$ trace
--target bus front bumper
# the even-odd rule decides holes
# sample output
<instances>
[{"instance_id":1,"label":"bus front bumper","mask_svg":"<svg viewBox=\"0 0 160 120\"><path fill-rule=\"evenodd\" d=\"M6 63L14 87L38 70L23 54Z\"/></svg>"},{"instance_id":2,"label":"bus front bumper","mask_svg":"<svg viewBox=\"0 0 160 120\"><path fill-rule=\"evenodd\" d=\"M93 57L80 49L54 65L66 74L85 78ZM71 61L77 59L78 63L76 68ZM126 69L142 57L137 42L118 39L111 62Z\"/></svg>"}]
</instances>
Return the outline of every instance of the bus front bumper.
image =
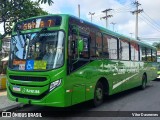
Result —
<instances>
[{"instance_id":1,"label":"bus front bumper","mask_svg":"<svg viewBox=\"0 0 160 120\"><path fill-rule=\"evenodd\" d=\"M69 94L65 94L65 91L63 87L61 86L60 86L52 91L47 93L43 98L39 99L30 99L25 97L21 94L18 95L20 96L16 96L14 92L13 94L13 92L7 85L7 95L10 100L26 104L39 105L45 106L60 107L66 107L71 105L71 95ZM38 95L37 97L39 97Z\"/></svg>"}]
</instances>

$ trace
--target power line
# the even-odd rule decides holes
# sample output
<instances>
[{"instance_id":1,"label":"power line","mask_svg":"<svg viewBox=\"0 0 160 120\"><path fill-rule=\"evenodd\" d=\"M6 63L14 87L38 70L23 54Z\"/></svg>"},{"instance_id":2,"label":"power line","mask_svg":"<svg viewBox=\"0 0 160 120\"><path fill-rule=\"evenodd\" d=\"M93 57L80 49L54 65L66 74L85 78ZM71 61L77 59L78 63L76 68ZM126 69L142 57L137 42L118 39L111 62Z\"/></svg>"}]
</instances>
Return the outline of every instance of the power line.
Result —
<instances>
[{"instance_id":1,"label":"power line","mask_svg":"<svg viewBox=\"0 0 160 120\"><path fill-rule=\"evenodd\" d=\"M92 17L95 13L96 12L93 13L89 12L89 15L91 15L91 23L92 21Z\"/></svg>"},{"instance_id":2,"label":"power line","mask_svg":"<svg viewBox=\"0 0 160 120\"><path fill-rule=\"evenodd\" d=\"M149 16L147 17L155 23L153 24L156 24L159 28L160 26L154 19L152 19L144 10L144 14L147 16Z\"/></svg>"},{"instance_id":3,"label":"power line","mask_svg":"<svg viewBox=\"0 0 160 120\"><path fill-rule=\"evenodd\" d=\"M144 14L141 13L140 16L141 14L140 19L142 20L155 30L159 32L160 32L160 25L153 19L144 11L143 12ZM142 6L141 8L143 9Z\"/></svg>"},{"instance_id":4,"label":"power line","mask_svg":"<svg viewBox=\"0 0 160 120\"><path fill-rule=\"evenodd\" d=\"M142 39L160 39L160 37L139 37Z\"/></svg>"},{"instance_id":5,"label":"power line","mask_svg":"<svg viewBox=\"0 0 160 120\"><path fill-rule=\"evenodd\" d=\"M103 11L102 12L106 14L105 16L100 18L101 19L106 19L106 28L108 28L108 18L113 17L113 15L108 15L108 12L112 10L113 9L107 9Z\"/></svg>"},{"instance_id":6,"label":"power line","mask_svg":"<svg viewBox=\"0 0 160 120\"><path fill-rule=\"evenodd\" d=\"M130 9L117 10L113 9L112 13L113 12L116 13L117 12L121 12L130 11Z\"/></svg>"},{"instance_id":7,"label":"power line","mask_svg":"<svg viewBox=\"0 0 160 120\"><path fill-rule=\"evenodd\" d=\"M129 10L125 10L127 11L113 11L112 14L113 14L126 13L131 11Z\"/></svg>"},{"instance_id":8,"label":"power line","mask_svg":"<svg viewBox=\"0 0 160 120\"><path fill-rule=\"evenodd\" d=\"M132 34L134 33L128 33L131 35L131 39L132 38Z\"/></svg>"},{"instance_id":9,"label":"power line","mask_svg":"<svg viewBox=\"0 0 160 120\"><path fill-rule=\"evenodd\" d=\"M117 8L112 10L120 11L118 10L130 9L131 9L132 5L131 7L131 4L127 4L129 5L123 5L123 7Z\"/></svg>"},{"instance_id":10,"label":"power line","mask_svg":"<svg viewBox=\"0 0 160 120\"><path fill-rule=\"evenodd\" d=\"M146 11L144 11L144 14L150 19L158 26L160 26L160 24L159 24L146 13ZM141 6L141 8L142 8L142 7ZM146 9L146 8L145 7L145 9Z\"/></svg>"},{"instance_id":11,"label":"power line","mask_svg":"<svg viewBox=\"0 0 160 120\"><path fill-rule=\"evenodd\" d=\"M113 25L113 32L114 30L114 25L117 24L113 22L109 23Z\"/></svg>"},{"instance_id":12,"label":"power line","mask_svg":"<svg viewBox=\"0 0 160 120\"><path fill-rule=\"evenodd\" d=\"M122 12L130 12L128 11L132 9L132 8L131 4L127 5L123 5L125 6L119 8L113 9L113 12L119 12L117 13Z\"/></svg>"},{"instance_id":13,"label":"power line","mask_svg":"<svg viewBox=\"0 0 160 120\"><path fill-rule=\"evenodd\" d=\"M157 27L153 26L153 24L149 21L147 19L143 18L140 16L139 18L146 23L157 31L160 32L160 31Z\"/></svg>"},{"instance_id":14,"label":"power line","mask_svg":"<svg viewBox=\"0 0 160 120\"><path fill-rule=\"evenodd\" d=\"M80 4L78 4L78 16L80 20Z\"/></svg>"},{"instance_id":15,"label":"power line","mask_svg":"<svg viewBox=\"0 0 160 120\"><path fill-rule=\"evenodd\" d=\"M135 38L138 39L138 14L144 11L142 10L144 9L140 9L138 8L141 4L137 1L136 1L132 4L136 5L136 10L130 12L133 14L136 14L136 19L135 32Z\"/></svg>"},{"instance_id":16,"label":"power line","mask_svg":"<svg viewBox=\"0 0 160 120\"><path fill-rule=\"evenodd\" d=\"M158 26L151 21L151 20L147 18L142 14L140 15L144 18L155 27L158 29L160 29L160 26Z\"/></svg>"}]
</instances>

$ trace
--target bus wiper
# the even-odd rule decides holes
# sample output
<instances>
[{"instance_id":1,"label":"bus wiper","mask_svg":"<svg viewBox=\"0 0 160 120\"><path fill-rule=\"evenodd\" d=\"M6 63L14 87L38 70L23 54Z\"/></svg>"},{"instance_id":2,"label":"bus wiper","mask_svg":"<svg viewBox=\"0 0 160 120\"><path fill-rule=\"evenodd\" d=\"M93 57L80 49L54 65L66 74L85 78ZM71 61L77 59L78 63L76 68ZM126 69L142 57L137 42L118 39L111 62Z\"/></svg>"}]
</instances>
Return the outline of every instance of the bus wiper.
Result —
<instances>
[{"instance_id":1,"label":"bus wiper","mask_svg":"<svg viewBox=\"0 0 160 120\"><path fill-rule=\"evenodd\" d=\"M17 32L18 38L20 42L21 48L23 48L23 44L20 36L20 31L19 30L15 31Z\"/></svg>"},{"instance_id":2,"label":"bus wiper","mask_svg":"<svg viewBox=\"0 0 160 120\"><path fill-rule=\"evenodd\" d=\"M45 28L42 28L40 32L35 36L34 37L32 40L33 41L30 41L29 45L31 45L36 42L37 42L37 41L39 37L42 32L47 31L47 30L46 26Z\"/></svg>"},{"instance_id":3,"label":"bus wiper","mask_svg":"<svg viewBox=\"0 0 160 120\"><path fill-rule=\"evenodd\" d=\"M25 57L27 48L26 47L28 44L29 46L29 41L31 40L31 36L27 35L26 34L26 38L23 36L22 36L25 41L24 45L23 54L23 60ZM27 52L28 54L28 51Z\"/></svg>"}]
</instances>

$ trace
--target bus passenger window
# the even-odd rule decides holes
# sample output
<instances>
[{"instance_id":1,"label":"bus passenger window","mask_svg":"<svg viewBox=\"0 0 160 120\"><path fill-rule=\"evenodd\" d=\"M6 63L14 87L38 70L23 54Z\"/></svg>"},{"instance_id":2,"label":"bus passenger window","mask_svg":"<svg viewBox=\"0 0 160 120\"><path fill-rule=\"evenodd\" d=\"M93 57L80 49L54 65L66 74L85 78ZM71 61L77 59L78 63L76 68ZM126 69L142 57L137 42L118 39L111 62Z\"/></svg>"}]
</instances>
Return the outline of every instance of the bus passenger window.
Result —
<instances>
[{"instance_id":1,"label":"bus passenger window","mask_svg":"<svg viewBox=\"0 0 160 120\"><path fill-rule=\"evenodd\" d=\"M82 41L83 39L84 44L84 48L82 52L80 54L80 58L89 58L89 38L87 37L81 36Z\"/></svg>"},{"instance_id":2,"label":"bus passenger window","mask_svg":"<svg viewBox=\"0 0 160 120\"><path fill-rule=\"evenodd\" d=\"M151 49L147 49L147 61L149 62L150 61L151 63Z\"/></svg>"},{"instance_id":3,"label":"bus passenger window","mask_svg":"<svg viewBox=\"0 0 160 120\"><path fill-rule=\"evenodd\" d=\"M96 40L96 34L93 30L93 33L91 30L90 34L91 38L90 43L90 56L92 57L96 57L96 52L95 47L96 49L96 43L95 45L96 41L95 38Z\"/></svg>"},{"instance_id":4,"label":"bus passenger window","mask_svg":"<svg viewBox=\"0 0 160 120\"><path fill-rule=\"evenodd\" d=\"M78 36L74 34L73 34L69 36L69 40L68 51L70 57L72 57L72 59L77 59L78 57L77 44Z\"/></svg>"},{"instance_id":5,"label":"bus passenger window","mask_svg":"<svg viewBox=\"0 0 160 120\"><path fill-rule=\"evenodd\" d=\"M97 57L101 57L102 55L102 34L99 32L97 32L96 37L96 55Z\"/></svg>"},{"instance_id":6,"label":"bus passenger window","mask_svg":"<svg viewBox=\"0 0 160 120\"><path fill-rule=\"evenodd\" d=\"M108 47L109 55L109 59L117 59L118 58L117 55L117 39L111 36L108 36Z\"/></svg>"},{"instance_id":7,"label":"bus passenger window","mask_svg":"<svg viewBox=\"0 0 160 120\"><path fill-rule=\"evenodd\" d=\"M120 40L119 49L119 58L122 60L129 60L129 42L125 40Z\"/></svg>"},{"instance_id":8,"label":"bus passenger window","mask_svg":"<svg viewBox=\"0 0 160 120\"><path fill-rule=\"evenodd\" d=\"M138 50L139 52L138 48L139 50L138 45L139 44L137 44L133 42L131 42L131 60L138 61L139 60L138 55Z\"/></svg>"},{"instance_id":9,"label":"bus passenger window","mask_svg":"<svg viewBox=\"0 0 160 120\"><path fill-rule=\"evenodd\" d=\"M157 58L156 52L157 51L152 49L152 61L155 62L157 61L156 57Z\"/></svg>"},{"instance_id":10,"label":"bus passenger window","mask_svg":"<svg viewBox=\"0 0 160 120\"><path fill-rule=\"evenodd\" d=\"M146 61L147 57L146 52L146 48L145 47L141 47L140 53L141 55L141 59L142 61Z\"/></svg>"},{"instance_id":11,"label":"bus passenger window","mask_svg":"<svg viewBox=\"0 0 160 120\"><path fill-rule=\"evenodd\" d=\"M103 57L105 58L109 58L108 45L107 35L105 33L103 36Z\"/></svg>"}]
</instances>

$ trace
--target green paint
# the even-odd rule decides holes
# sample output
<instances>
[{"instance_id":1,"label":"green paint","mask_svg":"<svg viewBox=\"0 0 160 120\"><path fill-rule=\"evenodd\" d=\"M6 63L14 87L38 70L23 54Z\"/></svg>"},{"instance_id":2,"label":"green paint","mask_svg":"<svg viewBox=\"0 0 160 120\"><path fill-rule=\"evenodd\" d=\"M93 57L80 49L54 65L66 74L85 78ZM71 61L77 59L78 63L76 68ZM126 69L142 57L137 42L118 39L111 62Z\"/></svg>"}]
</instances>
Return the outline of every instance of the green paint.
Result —
<instances>
[{"instance_id":1,"label":"green paint","mask_svg":"<svg viewBox=\"0 0 160 120\"><path fill-rule=\"evenodd\" d=\"M47 30L57 31L55 30L63 30L65 33L65 43L64 47L65 55L64 63L62 67L50 70L42 71L23 71L13 70L8 67L7 72L7 76L8 80L7 85L8 99L15 101L17 97L18 102L29 104L49 106L60 107L65 107L93 99L94 97L94 92L97 81L101 79L105 80L109 88L104 87L108 90L110 95L141 85L142 81L142 77L145 72L147 75L147 82L157 77L157 67L158 69L157 63L147 62L125 61L120 60L98 59L92 60L75 70L70 73L67 72L68 67L68 33L69 33L68 29L69 15L58 15L62 17L62 21L61 26L57 27L51 27ZM119 38L122 37L129 40L129 38L99 27L95 26L102 31L115 36ZM61 84L51 91L49 91L51 83L61 79ZM81 40L78 45L79 52L83 50L83 44L84 44ZM37 32L41 30L41 29L30 30L22 31L24 33ZM42 81L38 81L30 77L42 77L47 80ZM97 99L102 97L100 89L97 89L96 93ZM24 76L29 79L25 80L20 80ZM17 33L13 31L11 35L16 35ZM137 42L144 45L144 43ZM148 47L154 47L146 45ZM14 78L10 76L15 76Z\"/></svg>"},{"instance_id":2,"label":"green paint","mask_svg":"<svg viewBox=\"0 0 160 120\"><path fill-rule=\"evenodd\" d=\"M84 43L83 40L79 39L78 42L78 47L79 53L83 51L84 47Z\"/></svg>"}]
</instances>

